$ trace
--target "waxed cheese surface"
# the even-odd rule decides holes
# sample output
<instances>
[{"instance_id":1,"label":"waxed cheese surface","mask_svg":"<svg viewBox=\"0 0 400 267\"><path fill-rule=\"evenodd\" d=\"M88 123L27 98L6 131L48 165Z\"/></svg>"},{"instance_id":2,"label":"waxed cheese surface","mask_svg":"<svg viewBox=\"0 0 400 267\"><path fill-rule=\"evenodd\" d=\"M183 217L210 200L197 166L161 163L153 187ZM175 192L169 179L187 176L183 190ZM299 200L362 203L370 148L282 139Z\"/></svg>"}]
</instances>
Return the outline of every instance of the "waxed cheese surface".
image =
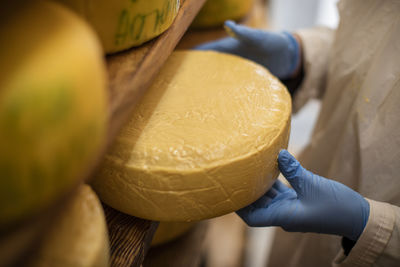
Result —
<instances>
[{"instance_id":1,"label":"waxed cheese surface","mask_svg":"<svg viewBox=\"0 0 400 267\"><path fill-rule=\"evenodd\" d=\"M86 185L82 185L70 201L56 219L44 238L42 243L28 266L37 267L45 266L76 267L104 267L109 266L109 250L107 228L104 213L100 201L90 187Z\"/></svg>"},{"instance_id":2,"label":"waxed cheese surface","mask_svg":"<svg viewBox=\"0 0 400 267\"><path fill-rule=\"evenodd\" d=\"M189 221L212 217L233 211L257 199L272 183L277 174L276 158L279 150L287 146L291 110L290 97L285 87L262 66L236 56L214 52L198 51L186 51L173 53L132 115L131 119L117 139L112 150L107 155L102 169L93 184L101 199L115 208L133 215L149 219L165 221Z\"/></svg>"},{"instance_id":3,"label":"waxed cheese surface","mask_svg":"<svg viewBox=\"0 0 400 267\"><path fill-rule=\"evenodd\" d=\"M253 6L254 0L208 0L204 5L192 23L192 27L199 28L203 28L221 26L227 20L235 20L240 19L248 14Z\"/></svg>"},{"instance_id":4,"label":"waxed cheese surface","mask_svg":"<svg viewBox=\"0 0 400 267\"><path fill-rule=\"evenodd\" d=\"M107 105L108 100L105 64L100 44L94 33L83 20L67 8L51 1L29 1L8 14L0 25L0 42L3 46L0 51L0 227L6 227L40 212L70 192L87 171L98 155L105 141L108 112Z\"/></svg>"}]
</instances>

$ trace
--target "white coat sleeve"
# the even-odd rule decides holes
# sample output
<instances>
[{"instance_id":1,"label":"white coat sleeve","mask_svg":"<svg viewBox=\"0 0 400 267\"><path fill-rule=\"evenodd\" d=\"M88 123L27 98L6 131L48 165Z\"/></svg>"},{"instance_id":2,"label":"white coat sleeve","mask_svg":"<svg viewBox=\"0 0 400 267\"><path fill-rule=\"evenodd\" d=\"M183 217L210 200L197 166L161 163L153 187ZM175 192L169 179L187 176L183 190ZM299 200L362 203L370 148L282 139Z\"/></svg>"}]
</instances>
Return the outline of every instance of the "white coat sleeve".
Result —
<instances>
[{"instance_id":1,"label":"white coat sleeve","mask_svg":"<svg viewBox=\"0 0 400 267\"><path fill-rule=\"evenodd\" d=\"M400 266L400 207L395 206L387 203L368 200L370 205L370 215L366 227L356 243L348 255L347 257L342 249L333 261L333 266L337 267L358 266L374 266L379 267L383 266L388 267Z\"/></svg>"},{"instance_id":2,"label":"white coat sleeve","mask_svg":"<svg viewBox=\"0 0 400 267\"><path fill-rule=\"evenodd\" d=\"M300 86L296 91L294 96L293 109L296 113L310 98L321 98L325 90L329 59L330 51L334 38L335 31L326 27L316 27L313 28L301 30L295 33L300 36L302 42L303 60L303 64L305 76Z\"/></svg>"}]
</instances>

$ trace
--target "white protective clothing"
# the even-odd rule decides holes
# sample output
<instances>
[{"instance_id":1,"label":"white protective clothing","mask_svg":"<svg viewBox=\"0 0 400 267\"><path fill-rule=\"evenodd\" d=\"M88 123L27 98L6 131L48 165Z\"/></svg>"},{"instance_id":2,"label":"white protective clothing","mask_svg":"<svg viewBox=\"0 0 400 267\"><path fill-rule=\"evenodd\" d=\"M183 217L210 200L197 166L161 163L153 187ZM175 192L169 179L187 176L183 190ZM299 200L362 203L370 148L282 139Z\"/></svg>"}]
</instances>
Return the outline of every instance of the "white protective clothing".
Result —
<instances>
[{"instance_id":1,"label":"white protective clothing","mask_svg":"<svg viewBox=\"0 0 400 267\"><path fill-rule=\"evenodd\" d=\"M311 29L298 32L303 42L305 78L294 98L294 108L300 108L309 98L322 97L322 106L318 120L313 133L312 141L299 158L302 165L316 174L336 180L354 189L368 199L370 204L370 216L364 231L347 257L341 248L341 237L317 234L287 233L278 228L268 266L348 266L400 266L400 69L400 0L343 0L338 4L340 15L340 25L336 31L320 28Z\"/></svg>"}]
</instances>

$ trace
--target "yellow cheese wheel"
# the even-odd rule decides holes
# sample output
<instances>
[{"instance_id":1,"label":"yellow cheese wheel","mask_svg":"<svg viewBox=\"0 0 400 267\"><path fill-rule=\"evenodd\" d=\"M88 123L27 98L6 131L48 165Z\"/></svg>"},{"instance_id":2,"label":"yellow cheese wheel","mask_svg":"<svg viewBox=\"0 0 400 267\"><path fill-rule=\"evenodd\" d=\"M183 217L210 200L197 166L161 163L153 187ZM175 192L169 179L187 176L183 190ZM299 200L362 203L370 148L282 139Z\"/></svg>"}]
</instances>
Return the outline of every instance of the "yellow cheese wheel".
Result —
<instances>
[{"instance_id":1,"label":"yellow cheese wheel","mask_svg":"<svg viewBox=\"0 0 400 267\"><path fill-rule=\"evenodd\" d=\"M139 217L159 221L191 221L214 217L234 211L256 200L269 188L278 174L277 157L279 150L287 147L291 109L291 98L285 87L262 66L237 56L208 51L183 51L173 53L168 60L115 142L110 152L106 155L100 171L93 181L93 185L101 200L117 210Z\"/></svg>"},{"instance_id":2,"label":"yellow cheese wheel","mask_svg":"<svg viewBox=\"0 0 400 267\"><path fill-rule=\"evenodd\" d=\"M86 0L56 0L64 3L86 18L88 22L92 25L98 34L102 42L104 49L107 53L117 52L131 47L140 45L145 42L157 36L169 28L178 13L180 0L114 0L110 1Z\"/></svg>"},{"instance_id":3,"label":"yellow cheese wheel","mask_svg":"<svg viewBox=\"0 0 400 267\"><path fill-rule=\"evenodd\" d=\"M160 222L160 223L156 231L152 240L151 246L155 246L163 244L171 241L181 236L191 229L196 223L194 222Z\"/></svg>"},{"instance_id":4,"label":"yellow cheese wheel","mask_svg":"<svg viewBox=\"0 0 400 267\"><path fill-rule=\"evenodd\" d=\"M52 204L54 200L64 196L74 188L97 156L104 142L107 113L106 74L101 47L95 35L81 19L70 11L56 3L41 1L30 1L8 16L0 25L0 203L0 227L12 224L16 221L27 217Z\"/></svg>"},{"instance_id":5,"label":"yellow cheese wheel","mask_svg":"<svg viewBox=\"0 0 400 267\"><path fill-rule=\"evenodd\" d=\"M109 266L109 249L107 229L104 213L100 201L88 185L82 185L60 215L54 222L52 227L47 232L41 245L31 261L30 266L40 267L45 266L74 267L104 267Z\"/></svg>"},{"instance_id":6,"label":"yellow cheese wheel","mask_svg":"<svg viewBox=\"0 0 400 267\"><path fill-rule=\"evenodd\" d=\"M226 20L235 20L239 19L243 17L250 12L253 4L253 0L208 0L202 8L199 13L196 17L192 24L192 27L197 28L201 28L214 27L222 25Z\"/></svg>"}]
</instances>

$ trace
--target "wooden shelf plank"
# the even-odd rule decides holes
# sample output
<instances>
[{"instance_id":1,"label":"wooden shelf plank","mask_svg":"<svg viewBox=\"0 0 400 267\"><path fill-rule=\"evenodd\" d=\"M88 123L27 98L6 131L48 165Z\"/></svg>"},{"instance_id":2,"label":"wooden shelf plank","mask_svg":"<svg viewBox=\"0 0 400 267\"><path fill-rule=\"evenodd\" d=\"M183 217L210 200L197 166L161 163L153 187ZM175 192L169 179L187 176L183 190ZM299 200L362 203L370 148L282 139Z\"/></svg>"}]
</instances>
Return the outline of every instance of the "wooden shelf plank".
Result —
<instances>
[{"instance_id":1,"label":"wooden shelf plank","mask_svg":"<svg viewBox=\"0 0 400 267\"><path fill-rule=\"evenodd\" d=\"M205 2L205 0L181 0L181 6L179 11L175 20L169 29L157 38L137 48L132 49L116 54L107 56L107 65L109 77L110 99L110 122L108 136L108 146L110 146L122 127L126 123L139 100L151 83L153 79L157 74L184 34L197 13ZM109 207L105 206L105 210L110 238L111 258L111 266L141 266L157 227L159 223L141 219L121 213Z\"/></svg>"},{"instance_id":2,"label":"wooden shelf plank","mask_svg":"<svg viewBox=\"0 0 400 267\"><path fill-rule=\"evenodd\" d=\"M158 226L158 222L154 222L141 219L121 213L104 204L103 205L106 217L109 235L110 249L110 266L141 266L142 263L149 248L155 231Z\"/></svg>"}]
</instances>

